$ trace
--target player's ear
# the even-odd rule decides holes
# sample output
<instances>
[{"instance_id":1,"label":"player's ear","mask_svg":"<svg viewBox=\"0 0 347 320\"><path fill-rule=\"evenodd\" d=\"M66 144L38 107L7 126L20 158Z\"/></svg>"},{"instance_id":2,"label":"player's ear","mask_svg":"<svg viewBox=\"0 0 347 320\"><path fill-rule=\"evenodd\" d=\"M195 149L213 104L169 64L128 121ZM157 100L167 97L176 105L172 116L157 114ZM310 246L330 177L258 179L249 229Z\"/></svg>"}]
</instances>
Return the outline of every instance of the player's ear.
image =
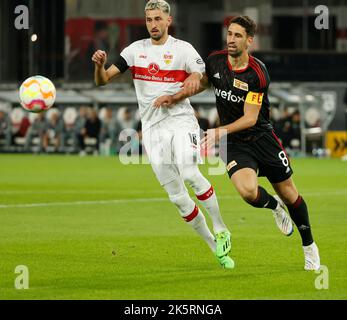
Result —
<instances>
[{"instance_id":1,"label":"player's ear","mask_svg":"<svg viewBox=\"0 0 347 320\"><path fill-rule=\"evenodd\" d=\"M171 25L173 21L173 17L172 16L168 16L168 26L170 26Z\"/></svg>"},{"instance_id":2,"label":"player's ear","mask_svg":"<svg viewBox=\"0 0 347 320\"><path fill-rule=\"evenodd\" d=\"M248 38L247 36L247 44L249 48L253 43L254 37L249 36Z\"/></svg>"}]
</instances>

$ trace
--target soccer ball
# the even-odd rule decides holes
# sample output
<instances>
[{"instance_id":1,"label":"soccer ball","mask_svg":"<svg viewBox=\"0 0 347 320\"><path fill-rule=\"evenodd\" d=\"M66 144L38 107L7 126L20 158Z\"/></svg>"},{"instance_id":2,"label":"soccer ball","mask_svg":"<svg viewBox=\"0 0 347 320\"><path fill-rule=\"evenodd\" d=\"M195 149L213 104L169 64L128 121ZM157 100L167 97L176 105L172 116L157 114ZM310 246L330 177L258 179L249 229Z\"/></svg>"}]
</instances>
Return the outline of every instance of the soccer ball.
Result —
<instances>
[{"instance_id":1,"label":"soccer ball","mask_svg":"<svg viewBox=\"0 0 347 320\"><path fill-rule=\"evenodd\" d=\"M24 81L21 86L19 90L20 103L24 109L30 112L39 113L47 110L52 107L55 101L56 95L56 90L54 84L48 79L42 76L37 75L29 78Z\"/></svg>"}]
</instances>

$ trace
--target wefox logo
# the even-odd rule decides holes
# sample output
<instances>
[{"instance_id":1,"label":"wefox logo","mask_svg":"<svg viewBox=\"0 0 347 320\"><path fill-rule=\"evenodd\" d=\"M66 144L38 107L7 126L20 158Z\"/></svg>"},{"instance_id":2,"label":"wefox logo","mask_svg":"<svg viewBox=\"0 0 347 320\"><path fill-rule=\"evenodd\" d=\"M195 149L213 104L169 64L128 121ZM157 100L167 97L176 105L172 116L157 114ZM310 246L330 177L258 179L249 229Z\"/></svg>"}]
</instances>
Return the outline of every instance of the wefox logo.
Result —
<instances>
[{"instance_id":1,"label":"wefox logo","mask_svg":"<svg viewBox=\"0 0 347 320\"><path fill-rule=\"evenodd\" d=\"M215 95L218 97L220 97L229 101L240 103L241 102L245 102L244 97L240 97L240 96L233 95L231 90L227 92L223 90L215 88L214 87Z\"/></svg>"}]
</instances>

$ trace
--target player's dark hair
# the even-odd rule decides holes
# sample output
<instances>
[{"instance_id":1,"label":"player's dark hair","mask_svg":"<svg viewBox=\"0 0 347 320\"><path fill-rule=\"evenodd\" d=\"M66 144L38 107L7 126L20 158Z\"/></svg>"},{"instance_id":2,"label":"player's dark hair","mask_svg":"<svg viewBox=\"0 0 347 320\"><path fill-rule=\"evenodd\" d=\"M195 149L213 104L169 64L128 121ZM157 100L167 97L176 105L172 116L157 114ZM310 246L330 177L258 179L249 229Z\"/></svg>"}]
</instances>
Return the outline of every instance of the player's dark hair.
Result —
<instances>
[{"instance_id":1,"label":"player's dark hair","mask_svg":"<svg viewBox=\"0 0 347 320\"><path fill-rule=\"evenodd\" d=\"M231 19L228 24L228 28L233 23L237 24L243 27L245 30L248 36L254 37L254 36L256 32L257 25L256 24L250 17L246 16L236 16Z\"/></svg>"}]
</instances>

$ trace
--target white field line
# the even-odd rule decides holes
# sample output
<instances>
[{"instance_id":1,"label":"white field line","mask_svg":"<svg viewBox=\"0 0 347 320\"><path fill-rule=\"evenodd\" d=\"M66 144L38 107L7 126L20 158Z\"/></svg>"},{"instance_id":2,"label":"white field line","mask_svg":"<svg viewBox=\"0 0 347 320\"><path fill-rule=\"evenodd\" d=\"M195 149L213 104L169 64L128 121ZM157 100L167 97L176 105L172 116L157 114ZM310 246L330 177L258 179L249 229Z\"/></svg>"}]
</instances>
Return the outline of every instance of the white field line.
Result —
<instances>
[{"instance_id":1,"label":"white field line","mask_svg":"<svg viewBox=\"0 0 347 320\"><path fill-rule=\"evenodd\" d=\"M38 203L16 204L12 204L0 205L0 209L17 208L47 207L65 206L86 205L93 205L116 204L139 203L164 202L170 201L167 197L163 197L159 198L143 198L123 199L105 200L83 201L50 202L44 203ZM335 191L304 193L304 197L322 197L332 195L339 196L343 196L347 195L347 190L338 190L340 191ZM232 195L228 196L218 196L218 199L237 199L241 198L237 195Z\"/></svg>"},{"instance_id":2,"label":"white field line","mask_svg":"<svg viewBox=\"0 0 347 320\"><path fill-rule=\"evenodd\" d=\"M22 204L18 204L0 205L0 209L13 208L21 208L42 207L48 207L63 206L86 205L91 205L114 204L122 204L138 202L142 203L151 202L161 202L169 200L166 198L135 198L133 199L124 199L106 200L84 201L61 202L36 203Z\"/></svg>"},{"instance_id":3,"label":"white field line","mask_svg":"<svg viewBox=\"0 0 347 320\"><path fill-rule=\"evenodd\" d=\"M37 190L14 190L8 191L4 190L4 191L0 190L0 196L3 195L19 195L23 194L24 195L28 194L31 195L54 194L64 195L65 194L115 194L119 193L126 194L162 194L163 192L164 191L160 191L138 190L111 190L107 189L109 190L45 190L41 191Z\"/></svg>"}]
</instances>

